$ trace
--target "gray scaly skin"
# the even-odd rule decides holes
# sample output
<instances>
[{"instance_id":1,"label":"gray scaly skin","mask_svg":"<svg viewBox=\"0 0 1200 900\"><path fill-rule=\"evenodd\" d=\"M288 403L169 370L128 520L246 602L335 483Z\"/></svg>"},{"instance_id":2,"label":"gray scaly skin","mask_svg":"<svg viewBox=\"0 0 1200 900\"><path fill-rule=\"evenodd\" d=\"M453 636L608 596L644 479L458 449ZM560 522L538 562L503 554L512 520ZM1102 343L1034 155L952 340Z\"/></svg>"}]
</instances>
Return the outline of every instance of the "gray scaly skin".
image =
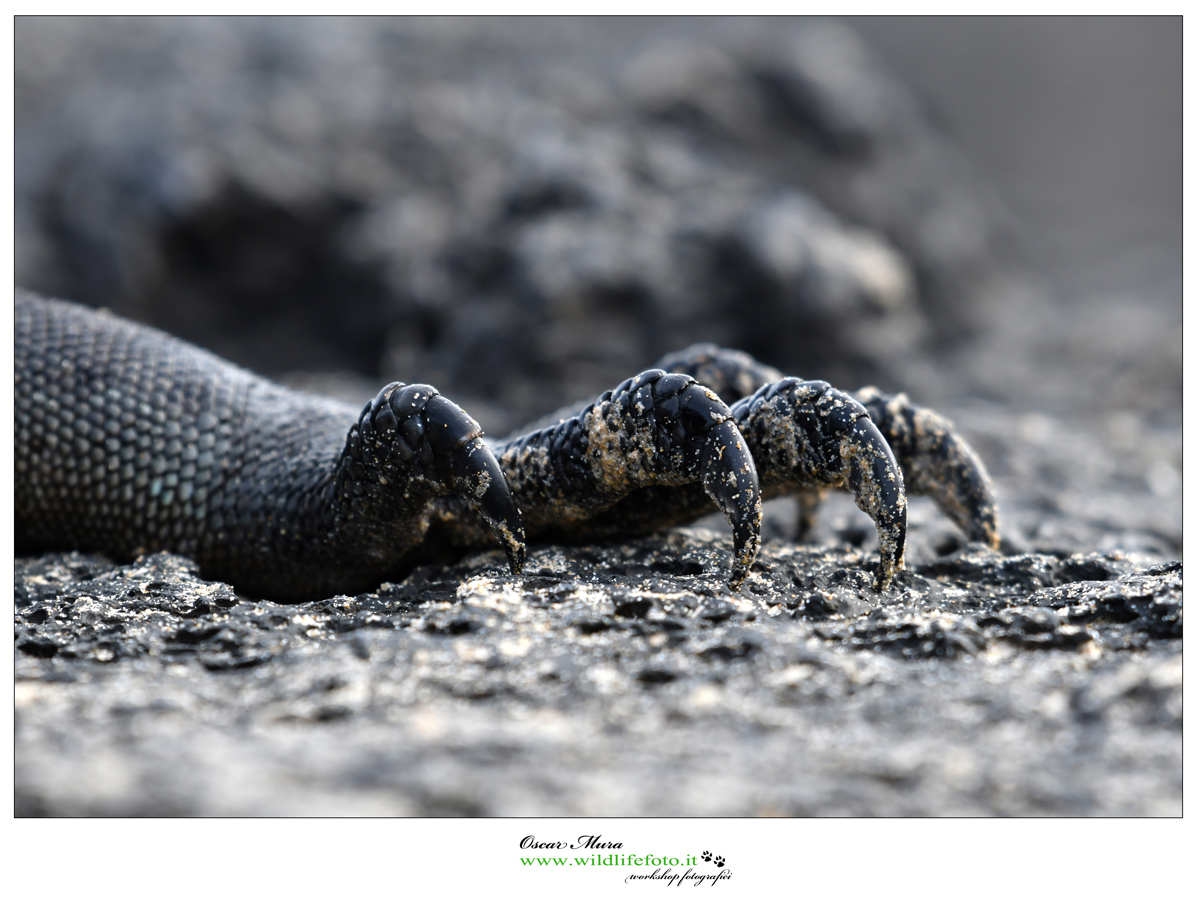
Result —
<instances>
[{"instance_id":1,"label":"gray scaly skin","mask_svg":"<svg viewBox=\"0 0 1200 900\"><path fill-rule=\"evenodd\" d=\"M516 504L477 423L427 385L389 385L361 412L336 402L282 388L163 333L78 306L18 292L16 304L16 530L19 548L73 548L105 551L121 558L165 548L194 558L207 576L227 580L245 592L287 598L317 597L369 589L403 568L423 542L431 499L455 491L482 515L517 571L524 559L524 537Z\"/></svg>"}]
</instances>

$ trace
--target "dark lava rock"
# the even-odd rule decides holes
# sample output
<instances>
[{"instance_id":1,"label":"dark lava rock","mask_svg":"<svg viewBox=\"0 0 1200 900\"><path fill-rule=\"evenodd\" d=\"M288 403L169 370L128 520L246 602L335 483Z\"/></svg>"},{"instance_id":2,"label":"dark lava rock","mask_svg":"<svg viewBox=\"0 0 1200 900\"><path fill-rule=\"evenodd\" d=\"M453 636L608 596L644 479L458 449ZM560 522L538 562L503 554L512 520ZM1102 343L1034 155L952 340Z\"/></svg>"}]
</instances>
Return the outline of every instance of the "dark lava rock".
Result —
<instances>
[{"instance_id":1,"label":"dark lava rock","mask_svg":"<svg viewBox=\"0 0 1200 900\"><path fill-rule=\"evenodd\" d=\"M18 591L37 598L20 606L17 621L17 808L41 814L218 814L343 812L424 814L934 814L1141 814L1178 812L1181 726L1181 567L1121 556L1030 565L1028 558L978 553L949 558L932 573L909 572L883 595L869 589L872 558L856 549L768 543L743 592L731 594L722 582L730 561L727 536L698 528L610 547L536 547L527 562L536 577L511 577L497 552L359 596L289 606L236 598L226 586L198 581L188 561L162 554L119 567L74 554L18 561ZM1043 584L1047 573L1090 566L1125 572L1114 580ZM683 556L699 563L697 575L665 575L658 571ZM655 575L626 575L631 559ZM1141 760L1130 789L1129 757ZM829 599L812 615L813 594Z\"/></svg>"}]
</instances>

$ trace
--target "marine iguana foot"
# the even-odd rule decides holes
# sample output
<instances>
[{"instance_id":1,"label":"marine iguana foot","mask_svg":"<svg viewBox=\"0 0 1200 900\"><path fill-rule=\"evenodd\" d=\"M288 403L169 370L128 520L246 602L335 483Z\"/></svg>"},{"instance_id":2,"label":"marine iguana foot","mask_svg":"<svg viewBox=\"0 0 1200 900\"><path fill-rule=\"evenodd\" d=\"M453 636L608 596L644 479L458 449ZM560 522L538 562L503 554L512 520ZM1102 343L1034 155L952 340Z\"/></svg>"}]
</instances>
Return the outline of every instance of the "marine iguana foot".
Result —
<instances>
[{"instance_id":1,"label":"marine iguana foot","mask_svg":"<svg viewBox=\"0 0 1200 900\"><path fill-rule=\"evenodd\" d=\"M895 511L906 494L930 496L943 514L952 520L971 540L983 542L996 549L999 545L998 514L991 481L981 460L949 420L928 409L912 404L905 394L887 395L872 386L848 395L835 392L840 398L863 405L902 472L902 491L891 501L881 481L877 492L871 479L859 482L861 488L878 495L876 500L855 495L859 505L875 518L881 545L880 583L886 587L891 572L903 565L903 520ZM783 374L742 352L724 349L711 344L698 344L659 360L662 368L696 377L734 407L767 385L783 381ZM794 480L785 491L796 495L799 507L798 538L802 538L811 528L827 484L816 478ZM786 465L765 461L760 443L747 435L762 477L765 497L781 492L775 479L787 470ZM876 436L861 432L863 441L877 447ZM882 523L868 507L874 504L884 515ZM829 459L829 471L836 470L835 460ZM842 486L855 490L848 479Z\"/></svg>"},{"instance_id":2,"label":"marine iguana foot","mask_svg":"<svg viewBox=\"0 0 1200 900\"><path fill-rule=\"evenodd\" d=\"M762 511L758 479L751 454L726 405L714 393L688 377L651 369L623 382L575 415L552 426L514 439L498 448L500 463L523 512L530 535L577 541L644 533L696 516L688 497L704 494L722 510L733 531L733 558L729 586L738 590L758 552Z\"/></svg>"}]
</instances>

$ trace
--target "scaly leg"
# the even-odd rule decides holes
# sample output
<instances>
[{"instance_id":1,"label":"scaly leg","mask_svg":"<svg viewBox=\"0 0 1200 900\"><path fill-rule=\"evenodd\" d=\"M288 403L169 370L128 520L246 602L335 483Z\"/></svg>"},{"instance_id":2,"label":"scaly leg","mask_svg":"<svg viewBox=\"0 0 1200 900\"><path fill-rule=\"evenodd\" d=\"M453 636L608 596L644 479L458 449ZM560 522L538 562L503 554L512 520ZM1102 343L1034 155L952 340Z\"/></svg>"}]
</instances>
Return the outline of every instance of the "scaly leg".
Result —
<instances>
[{"instance_id":1,"label":"scaly leg","mask_svg":"<svg viewBox=\"0 0 1200 900\"><path fill-rule=\"evenodd\" d=\"M153 329L67 303L18 292L16 306L15 522L19 548L99 550L123 558L166 549L193 557L206 577L231 581L239 590L288 600L370 590L386 579L403 575L424 541L433 499L456 492L463 499L464 513L507 550L512 567L519 571L524 551L520 518L498 464L471 417L427 385L388 385L363 410L275 385L202 350Z\"/></svg>"},{"instance_id":2,"label":"scaly leg","mask_svg":"<svg viewBox=\"0 0 1200 900\"><path fill-rule=\"evenodd\" d=\"M497 446L496 454L521 512L527 535L545 540L579 542L644 534L691 518L717 504L733 529L734 553L729 585L736 590L744 580L756 556L760 542L761 498L754 462L729 408L713 393L688 377L651 369L626 381L568 419ZM464 547L486 542L487 536L462 510L462 499L449 496L437 501L436 541Z\"/></svg>"}]
</instances>

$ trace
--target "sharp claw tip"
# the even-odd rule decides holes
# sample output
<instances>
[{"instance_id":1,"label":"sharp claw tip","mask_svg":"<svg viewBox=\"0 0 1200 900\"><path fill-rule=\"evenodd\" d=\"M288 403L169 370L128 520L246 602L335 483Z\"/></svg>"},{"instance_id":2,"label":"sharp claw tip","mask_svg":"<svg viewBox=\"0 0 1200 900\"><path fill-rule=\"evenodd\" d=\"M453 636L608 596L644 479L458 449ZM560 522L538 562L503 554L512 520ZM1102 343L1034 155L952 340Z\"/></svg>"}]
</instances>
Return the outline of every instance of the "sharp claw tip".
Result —
<instances>
[{"instance_id":1,"label":"sharp claw tip","mask_svg":"<svg viewBox=\"0 0 1200 900\"><path fill-rule=\"evenodd\" d=\"M877 592L882 592L890 588L893 584L896 574L905 569L903 558L895 564L891 565L886 562L881 560L873 584L873 589Z\"/></svg>"},{"instance_id":2,"label":"sharp claw tip","mask_svg":"<svg viewBox=\"0 0 1200 900\"><path fill-rule=\"evenodd\" d=\"M750 564L745 565L734 565L729 578L728 585L731 591L737 593L745 582L749 574Z\"/></svg>"},{"instance_id":3,"label":"sharp claw tip","mask_svg":"<svg viewBox=\"0 0 1200 900\"><path fill-rule=\"evenodd\" d=\"M515 547L509 546L506 550L506 554L508 558L511 573L515 576L520 575L524 569L525 561L525 549L523 545L518 545Z\"/></svg>"}]
</instances>

